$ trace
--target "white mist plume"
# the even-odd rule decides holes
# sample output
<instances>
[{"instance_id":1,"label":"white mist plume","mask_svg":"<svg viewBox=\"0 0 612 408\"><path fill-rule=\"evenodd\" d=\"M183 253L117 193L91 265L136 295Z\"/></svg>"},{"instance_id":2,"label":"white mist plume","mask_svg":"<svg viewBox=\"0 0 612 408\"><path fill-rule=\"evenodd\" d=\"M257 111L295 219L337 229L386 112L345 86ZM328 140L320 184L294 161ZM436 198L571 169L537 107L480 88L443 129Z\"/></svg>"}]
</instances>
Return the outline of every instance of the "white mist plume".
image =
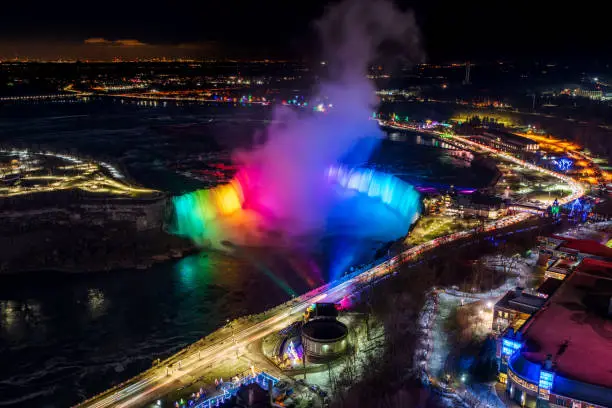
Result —
<instances>
[{"instance_id":1,"label":"white mist plume","mask_svg":"<svg viewBox=\"0 0 612 408\"><path fill-rule=\"evenodd\" d=\"M367 78L368 66L377 59L379 47L391 42L401 46L404 54L414 61L421 56L419 32L412 13L399 11L389 0L346 0L327 9L324 15L316 24L322 41L324 57L328 63L329 75L319 85L315 95L321 98L326 98L335 106L325 114L300 115L286 107L279 107L275 112L275 122L283 124L270 126L266 131L265 142L249 151L238 151L234 157L236 163L254 171L258 175L251 199L271 217L265 223L267 228L280 232L285 236L301 235L323 227L334 199L322 177L329 166L335 164L365 138L380 138L380 131L377 123L369 119L371 112L378 108L374 84ZM359 154L363 159L367 159L375 146L370 142Z\"/></svg>"}]
</instances>

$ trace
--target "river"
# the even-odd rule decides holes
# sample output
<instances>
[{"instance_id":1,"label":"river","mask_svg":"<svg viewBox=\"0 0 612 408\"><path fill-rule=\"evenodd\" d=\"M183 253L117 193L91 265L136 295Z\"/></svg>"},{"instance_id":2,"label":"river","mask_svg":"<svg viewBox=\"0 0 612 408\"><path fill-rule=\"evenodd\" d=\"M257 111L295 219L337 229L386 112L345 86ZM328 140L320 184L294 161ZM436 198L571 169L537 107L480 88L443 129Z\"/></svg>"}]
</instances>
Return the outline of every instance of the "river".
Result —
<instances>
[{"instance_id":1,"label":"river","mask_svg":"<svg viewBox=\"0 0 612 408\"><path fill-rule=\"evenodd\" d=\"M70 275L46 272L0 278L0 406L66 407L122 381L149 367L154 359L165 357L223 325L226 319L262 311L322 283L329 267L328 247L324 246L315 253L256 250L242 251L239 257L213 252L208 252L157 265L145 271L132 270ZM228 112L195 107L181 110L102 103L83 103L48 107L34 106L14 107L3 111L0 127L0 143L48 146L96 156L113 157L137 182L173 193L185 192L202 185L202 180L195 180L175 172L177 163L190 163L193 169L208 161L225 161L227 148L244 142L244 134L263 123L260 111L253 115L244 107L227 123ZM388 171L419 185L482 187L492 178L492 172L470 166L468 162L451 154L430 140L419 139L415 134L391 135L382 144L370 164ZM204 128L202 137L185 136L172 127L194 123ZM23 116L35 118L24 122Z\"/></svg>"}]
</instances>

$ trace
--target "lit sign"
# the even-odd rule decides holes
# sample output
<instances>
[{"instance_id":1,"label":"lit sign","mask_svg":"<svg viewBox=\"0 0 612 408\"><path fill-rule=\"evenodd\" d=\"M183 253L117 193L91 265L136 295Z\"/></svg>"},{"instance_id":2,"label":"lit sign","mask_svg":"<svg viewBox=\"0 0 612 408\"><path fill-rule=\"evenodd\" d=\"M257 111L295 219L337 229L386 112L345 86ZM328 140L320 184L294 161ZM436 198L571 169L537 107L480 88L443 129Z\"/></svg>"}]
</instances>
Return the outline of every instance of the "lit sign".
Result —
<instances>
[{"instance_id":1,"label":"lit sign","mask_svg":"<svg viewBox=\"0 0 612 408\"><path fill-rule=\"evenodd\" d=\"M510 371L509 370L508 375L508 376L511 380L513 382L528 390L535 392L539 391L538 390L538 387L534 384L526 381L520 378L514 374Z\"/></svg>"},{"instance_id":2,"label":"lit sign","mask_svg":"<svg viewBox=\"0 0 612 408\"><path fill-rule=\"evenodd\" d=\"M554 375L554 373L549 371L541 370L539 380L539 388L542 389L547 390L551 390L553 385Z\"/></svg>"},{"instance_id":3,"label":"lit sign","mask_svg":"<svg viewBox=\"0 0 612 408\"><path fill-rule=\"evenodd\" d=\"M561 159L553 161L553 162L557 167L560 171L565 171L569 170L572 166L573 165L573 161L566 158L561 158Z\"/></svg>"},{"instance_id":4,"label":"lit sign","mask_svg":"<svg viewBox=\"0 0 612 408\"><path fill-rule=\"evenodd\" d=\"M522 345L521 343L516 341L504 338L503 340L502 338L502 356L510 357L516 351L521 349Z\"/></svg>"}]
</instances>

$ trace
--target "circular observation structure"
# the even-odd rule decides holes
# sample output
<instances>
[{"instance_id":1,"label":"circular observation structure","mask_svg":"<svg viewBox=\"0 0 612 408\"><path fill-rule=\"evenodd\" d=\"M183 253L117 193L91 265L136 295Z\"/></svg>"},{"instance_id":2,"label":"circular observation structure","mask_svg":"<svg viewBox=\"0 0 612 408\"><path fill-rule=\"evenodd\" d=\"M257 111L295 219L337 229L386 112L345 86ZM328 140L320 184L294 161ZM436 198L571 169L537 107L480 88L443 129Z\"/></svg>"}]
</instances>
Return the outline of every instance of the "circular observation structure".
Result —
<instances>
[{"instance_id":1,"label":"circular observation structure","mask_svg":"<svg viewBox=\"0 0 612 408\"><path fill-rule=\"evenodd\" d=\"M319 318L307 322L302 328L302 344L305 355L310 362L317 363L323 363L334 359L343 354L347 348L347 341L348 329L346 325L334 319L323 318Z\"/></svg>"}]
</instances>

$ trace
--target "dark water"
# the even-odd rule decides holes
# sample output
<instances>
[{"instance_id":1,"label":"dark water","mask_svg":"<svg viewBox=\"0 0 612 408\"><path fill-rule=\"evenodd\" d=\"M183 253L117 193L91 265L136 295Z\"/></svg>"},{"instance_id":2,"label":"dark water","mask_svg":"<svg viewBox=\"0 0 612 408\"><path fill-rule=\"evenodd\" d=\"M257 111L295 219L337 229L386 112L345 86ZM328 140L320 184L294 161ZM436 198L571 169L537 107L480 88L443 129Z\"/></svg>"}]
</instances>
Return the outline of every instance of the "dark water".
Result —
<instances>
[{"instance_id":1,"label":"dark water","mask_svg":"<svg viewBox=\"0 0 612 408\"><path fill-rule=\"evenodd\" d=\"M211 332L222 325L225 319L262 311L290 298L285 288L290 287L297 292L304 292L310 285L300 275L286 272L298 267L314 286L321 283L308 258L296 256L290 258L244 254L258 260L256 265L243 259L236 259L212 253L192 256L177 262L158 265L146 271L124 271L87 275L63 275L50 272L11 278L3 278L0 284L0 359L2 366L0 377L0 406L67 406L123 380L150 366L152 359L165 356Z\"/></svg>"},{"instance_id":2,"label":"dark water","mask_svg":"<svg viewBox=\"0 0 612 408\"><path fill-rule=\"evenodd\" d=\"M66 407L122 381L149 367L154 359L166 356L222 326L226 319L262 311L322 283L327 275L325 248L319 254L243 249L236 258L212 252L158 265L146 271L117 271L110 273L79 275L63 275L50 272L12 277L0 277L0 406ZM49 105L3 108L0 112L0 143L49 146L112 159L122 165L132 177L143 184L172 192L180 192L199 187L202 183L177 174L172 169L183 162L197 163L224 159L228 147L248 144L248 134L262 123L268 113L240 108L230 111L226 109L189 107L148 108L112 103L61 105ZM477 188L488 183L492 173L476 168L411 134L396 140L386 140L375 154L371 165L391 171L417 184L452 184ZM204 130L194 136L168 131L166 126L196 124Z\"/></svg>"}]
</instances>

